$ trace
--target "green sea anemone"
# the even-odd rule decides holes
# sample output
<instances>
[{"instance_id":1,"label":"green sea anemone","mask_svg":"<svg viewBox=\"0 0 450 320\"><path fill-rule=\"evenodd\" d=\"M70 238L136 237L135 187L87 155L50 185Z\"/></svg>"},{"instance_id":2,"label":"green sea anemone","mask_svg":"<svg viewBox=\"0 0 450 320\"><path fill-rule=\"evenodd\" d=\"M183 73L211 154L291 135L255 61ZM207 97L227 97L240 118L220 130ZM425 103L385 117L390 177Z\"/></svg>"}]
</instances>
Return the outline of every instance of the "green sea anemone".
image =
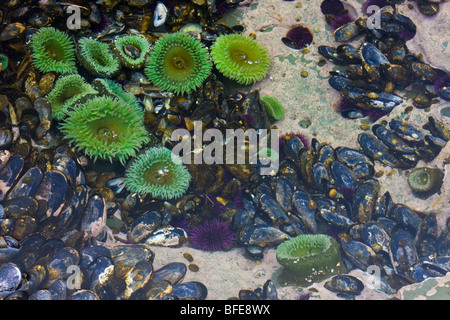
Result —
<instances>
[{"instance_id":1,"label":"green sea anemone","mask_svg":"<svg viewBox=\"0 0 450 320\"><path fill-rule=\"evenodd\" d=\"M343 265L341 261L339 244L330 236L323 234L303 234L294 238L287 240L278 246L276 250L276 257L278 262L286 268L299 276L311 279L315 281L343 271Z\"/></svg>"},{"instance_id":2,"label":"green sea anemone","mask_svg":"<svg viewBox=\"0 0 450 320\"><path fill-rule=\"evenodd\" d=\"M42 72L49 72L53 71L57 73L74 73L77 71L75 61L74 45L67 34L52 27L45 27L36 32L31 38L31 46L33 61L34 65Z\"/></svg>"},{"instance_id":3,"label":"green sea anemone","mask_svg":"<svg viewBox=\"0 0 450 320\"><path fill-rule=\"evenodd\" d=\"M61 77L57 79L54 86L47 97L51 105L53 118L59 120L63 119L70 107L93 94L99 93L89 84L85 82L84 78L77 74L72 74Z\"/></svg>"},{"instance_id":4,"label":"green sea anemone","mask_svg":"<svg viewBox=\"0 0 450 320\"><path fill-rule=\"evenodd\" d=\"M113 45L113 51L116 55L123 66L132 69L141 69L144 65L151 46L149 41L145 38L141 36L135 35L123 35L115 38Z\"/></svg>"},{"instance_id":5,"label":"green sea anemone","mask_svg":"<svg viewBox=\"0 0 450 320\"><path fill-rule=\"evenodd\" d=\"M97 96L89 100L70 111L65 121L61 126L61 130L67 139L79 149L83 151L95 161L99 158L111 161L117 160L124 164L127 158L136 155L136 151L140 149L145 143L149 142L149 138L146 130L144 126L144 114L142 110L134 105L130 105L122 100L109 96Z\"/></svg>"},{"instance_id":6,"label":"green sea anemone","mask_svg":"<svg viewBox=\"0 0 450 320\"><path fill-rule=\"evenodd\" d=\"M152 147L136 158L127 169L125 175L125 185L128 190L139 194L151 194L154 198L169 199L178 198L184 194L188 188L191 177L189 172L179 157L173 154L170 149L163 147Z\"/></svg>"},{"instance_id":7,"label":"green sea anemone","mask_svg":"<svg viewBox=\"0 0 450 320\"><path fill-rule=\"evenodd\" d=\"M273 123L279 120L284 117L285 111L283 106L279 101L279 100L274 97L270 96L261 96L260 99L268 115L271 122Z\"/></svg>"},{"instance_id":8,"label":"green sea anemone","mask_svg":"<svg viewBox=\"0 0 450 320\"><path fill-rule=\"evenodd\" d=\"M408 183L412 190L419 196L423 197L427 197L439 191L443 182L444 174L441 169L433 168L423 167L414 169L409 173L408 179Z\"/></svg>"},{"instance_id":9,"label":"green sea anemone","mask_svg":"<svg viewBox=\"0 0 450 320\"><path fill-rule=\"evenodd\" d=\"M239 34L220 35L211 48L211 55L217 69L226 77L236 81L241 84L248 85L257 82L265 77L270 67L270 58L265 48L252 38Z\"/></svg>"},{"instance_id":10,"label":"green sea anemone","mask_svg":"<svg viewBox=\"0 0 450 320\"><path fill-rule=\"evenodd\" d=\"M78 42L79 51L78 53L80 61L84 68L94 75L101 77L106 77L108 78L114 75L120 71L121 66L115 55L112 52L107 44L90 38L81 38Z\"/></svg>"},{"instance_id":11,"label":"green sea anemone","mask_svg":"<svg viewBox=\"0 0 450 320\"><path fill-rule=\"evenodd\" d=\"M4 54L0 54L0 71L3 71L7 69L8 68L8 64L9 60L7 56Z\"/></svg>"},{"instance_id":12,"label":"green sea anemone","mask_svg":"<svg viewBox=\"0 0 450 320\"><path fill-rule=\"evenodd\" d=\"M131 105L138 105L138 103L135 95L125 91L118 83L110 79L101 78L93 79L92 86L102 95L110 95L118 98L122 100Z\"/></svg>"},{"instance_id":13,"label":"green sea anemone","mask_svg":"<svg viewBox=\"0 0 450 320\"><path fill-rule=\"evenodd\" d=\"M183 33L179 33L168 34L160 38L156 43L149 57L145 71L146 75L153 84L158 87L165 90L171 91L177 94L189 93L201 85L211 71L212 65L208 51L201 42L193 37Z\"/></svg>"}]
</instances>

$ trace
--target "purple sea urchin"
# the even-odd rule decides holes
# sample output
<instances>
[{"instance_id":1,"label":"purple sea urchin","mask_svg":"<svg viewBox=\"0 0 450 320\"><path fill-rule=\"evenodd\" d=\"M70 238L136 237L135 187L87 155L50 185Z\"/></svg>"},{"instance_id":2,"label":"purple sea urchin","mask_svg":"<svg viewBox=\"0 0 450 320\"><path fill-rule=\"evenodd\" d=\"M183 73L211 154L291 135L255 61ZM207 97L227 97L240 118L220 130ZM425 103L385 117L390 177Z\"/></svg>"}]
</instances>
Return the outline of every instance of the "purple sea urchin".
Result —
<instances>
[{"instance_id":1,"label":"purple sea urchin","mask_svg":"<svg viewBox=\"0 0 450 320\"><path fill-rule=\"evenodd\" d=\"M63 119L70 106L91 94L97 94L97 91L89 84L85 82L84 78L77 74L73 74L71 75L67 75L57 79L53 88L47 96L47 98L51 105L53 118L59 120Z\"/></svg>"},{"instance_id":2,"label":"purple sea urchin","mask_svg":"<svg viewBox=\"0 0 450 320\"><path fill-rule=\"evenodd\" d=\"M188 189L191 177L189 172L182 162L180 158L171 152L171 150L164 147L152 147L135 159L127 169L125 175L125 185L128 190L142 195L151 194L154 198L169 199L178 198L184 194Z\"/></svg>"},{"instance_id":3,"label":"purple sea urchin","mask_svg":"<svg viewBox=\"0 0 450 320\"><path fill-rule=\"evenodd\" d=\"M153 84L158 87L165 90L172 91L177 94L189 93L201 85L206 78L211 73L212 64L207 50L201 42L195 38L186 34L180 32L178 33L168 34L160 38L156 43L148 60L145 70L146 75Z\"/></svg>"},{"instance_id":4,"label":"purple sea urchin","mask_svg":"<svg viewBox=\"0 0 450 320\"><path fill-rule=\"evenodd\" d=\"M248 85L256 82L264 78L268 72L270 67L270 58L265 48L252 38L239 34L220 35L211 48L211 55L216 67L224 76L241 84Z\"/></svg>"},{"instance_id":5,"label":"purple sea urchin","mask_svg":"<svg viewBox=\"0 0 450 320\"><path fill-rule=\"evenodd\" d=\"M119 62L109 48L108 44L89 38L81 38L78 42L79 53L78 53L79 59L84 68L92 74L101 77L105 77L109 78L115 74L120 70L121 66Z\"/></svg>"},{"instance_id":6,"label":"purple sea urchin","mask_svg":"<svg viewBox=\"0 0 450 320\"><path fill-rule=\"evenodd\" d=\"M31 46L33 61L34 65L42 72L49 72L53 71L57 73L75 73L76 71L74 47L73 43L65 33L52 27L45 27L36 32L31 39Z\"/></svg>"},{"instance_id":7,"label":"purple sea urchin","mask_svg":"<svg viewBox=\"0 0 450 320\"><path fill-rule=\"evenodd\" d=\"M88 100L71 111L61 126L61 130L67 139L79 149L83 151L90 156L96 161L98 158L111 161L118 160L123 164L131 156L135 156L137 151L141 146L149 141L148 135L144 125L144 114L142 110L134 105L130 105L122 100L107 96L100 96Z\"/></svg>"},{"instance_id":8,"label":"purple sea urchin","mask_svg":"<svg viewBox=\"0 0 450 320\"><path fill-rule=\"evenodd\" d=\"M191 243L195 248L207 251L215 251L228 250L234 245L236 238L234 233L226 222L219 220L210 220L212 221L207 221L200 225L196 227L191 231L189 235L189 239Z\"/></svg>"}]
</instances>

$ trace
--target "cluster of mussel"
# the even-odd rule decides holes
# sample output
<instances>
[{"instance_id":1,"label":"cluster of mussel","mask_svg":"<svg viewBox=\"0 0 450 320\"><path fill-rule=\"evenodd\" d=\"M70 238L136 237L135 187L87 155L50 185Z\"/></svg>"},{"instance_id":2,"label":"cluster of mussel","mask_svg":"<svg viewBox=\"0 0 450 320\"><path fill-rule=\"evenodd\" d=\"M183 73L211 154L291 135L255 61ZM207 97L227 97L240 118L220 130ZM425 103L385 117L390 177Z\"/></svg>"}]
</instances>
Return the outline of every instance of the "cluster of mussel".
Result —
<instances>
[{"instance_id":1,"label":"cluster of mussel","mask_svg":"<svg viewBox=\"0 0 450 320\"><path fill-rule=\"evenodd\" d=\"M341 104L340 111L344 117L354 119L368 116L375 119L392 111L391 110L405 101L398 93L407 89L411 91L413 105L418 108L427 108L440 99L450 100L449 75L444 71L433 67L421 61L420 57L409 51L406 42L416 34L416 26L409 18L401 14L393 12L392 7L382 7L375 15L379 17L379 26L375 25L368 17L359 18L355 21L344 25L334 31L334 37L337 42L347 42L337 47L333 47L324 45L319 47L320 54L337 65L337 69L331 72L329 83L334 89L340 92L342 98L346 103ZM365 37L359 48L347 43L361 36Z\"/></svg>"},{"instance_id":2,"label":"cluster of mussel","mask_svg":"<svg viewBox=\"0 0 450 320\"><path fill-rule=\"evenodd\" d=\"M364 153L373 159L378 161L387 166L403 169L410 169L415 167L420 159L426 162L433 161L450 138L450 131L443 123L434 117L430 116L427 123L421 128L410 122L392 119L388 124L382 123L373 125L372 130L373 134L366 132L359 133L358 140L359 144Z\"/></svg>"},{"instance_id":3,"label":"cluster of mussel","mask_svg":"<svg viewBox=\"0 0 450 320\"><path fill-rule=\"evenodd\" d=\"M285 137L282 147L286 156L280 162L280 168L276 176L253 179L244 198L244 207L237 212L233 220L234 226L239 232L239 239L250 257L260 259L263 255L264 247L277 245L289 238L302 234L326 233L337 238L342 250L346 269L359 268L366 271L369 266L378 266L382 271L384 280L395 290L407 284L421 281L428 277L443 276L449 271L450 253L449 249L450 231L447 227L438 238L436 215L432 212L424 214L417 212L406 205L393 203L389 192L380 195L380 183L374 176L374 161L360 150L344 147L333 148L330 144L319 142L313 138L310 148L306 148L299 138L293 135Z\"/></svg>"},{"instance_id":4,"label":"cluster of mussel","mask_svg":"<svg viewBox=\"0 0 450 320\"><path fill-rule=\"evenodd\" d=\"M44 150L34 165L25 161L22 156L3 150L0 174L2 189L0 235L0 295L2 299L34 299L38 300L79 299L83 300L102 299L206 299L207 289L201 282L182 282L187 270L186 264L177 262L170 263L157 270L153 268L154 253L147 244L136 244L108 245L106 241L112 237L106 223L111 211L115 211L114 206L100 193L87 187L85 174L76 157L66 147L60 146L53 153Z\"/></svg>"}]
</instances>

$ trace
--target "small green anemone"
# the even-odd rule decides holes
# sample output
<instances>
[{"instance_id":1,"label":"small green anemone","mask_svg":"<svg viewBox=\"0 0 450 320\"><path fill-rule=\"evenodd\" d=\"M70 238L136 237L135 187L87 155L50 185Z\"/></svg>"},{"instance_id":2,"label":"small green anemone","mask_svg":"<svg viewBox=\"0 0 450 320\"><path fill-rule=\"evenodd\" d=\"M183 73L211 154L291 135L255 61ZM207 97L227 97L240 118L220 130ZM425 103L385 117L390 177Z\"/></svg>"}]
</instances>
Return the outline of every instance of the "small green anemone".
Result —
<instances>
[{"instance_id":1,"label":"small green anemone","mask_svg":"<svg viewBox=\"0 0 450 320\"><path fill-rule=\"evenodd\" d=\"M90 95L98 93L91 85L85 82L84 78L77 74L72 74L61 77L57 79L54 86L46 98L48 99L51 105L53 118L59 120L63 119L70 107L77 103L79 103Z\"/></svg>"},{"instance_id":2,"label":"small green anemone","mask_svg":"<svg viewBox=\"0 0 450 320\"><path fill-rule=\"evenodd\" d=\"M70 111L65 121L61 126L61 130L67 139L79 149L83 151L95 161L99 158L105 160L113 161L117 160L124 164L128 158L136 155L136 151L140 149L143 145L149 142L149 137L144 125L144 114L142 110L134 105L130 105L122 100L109 96L98 96L89 100Z\"/></svg>"},{"instance_id":3,"label":"small green anemone","mask_svg":"<svg viewBox=\"0 0 450 320\"><path fill-rule=\"evenodd\" d=\"M163 147L152 147L135 159L127 169L125 175L125 186L129 191L144 195L151 194L154 198L167 199L179 198L188 190L191 177L189 172L178 156L173 154L170 149Z\"/></svg>"},{"instance_id":4,"label":"small green anemone","mask_svg":"<svg viewBox=\"0 0 450 320\"><path fill-rule=\"evenodd\" d=\"M74 45L67 34L52 27L45 27L36 32L31 38L30 46L32 51L33 63L41 72L49 72L53 71L57 73L75 73L76 71Z\"/></svg>"},{"instance_id":5,"label":"small green anemone","mask_svg":"<svg viewBox=\"0 0 450 320\"><path fill-rule=\"evenodd\" d=\"M153 84L158 87L165 90L171 91L177 94L189 93L201 85L210 73L212 66L208 51L200 41L193 37L183 33L179 32L178 33L168 34L162 37L157 41L149 58L145 70L146 75Z\"/></svg>"},{"instance_id":6,"label":"small green anemone","mask_svg":"<svg viewBox=\"0 0 450 320\"><path fill-rule=\"evenodd\" d=\"M343 271L343 265L341 261L339 244L330 236L323 234L303 234L287 240L278 246L276 252L277 261L282 265L299 276L311 279L317 280Z\"/></svg>"},{"instance_id":7,"label":"small green anemone","mask_svg":"<svg viewBox=\"0 0 450 320\"><path fill-rule=\"evenodd\" d=\"M274 97L270 96L264 96L260 97L260 101L261 100L266 111L269 116L270 121L273 123L279 120L284 117L285 111L283 106L279 101L279 100Z\"/></svg>"},{"instance_id":8,"label":"small green anemone","mask_svg":"<svg viewBox=\"0 0 450 320\"><path fill-rule=\"evenodd\" d=\"M108 78L114 75L120 71L121 66L119 62L114 55L107 44L87 37L79 39L78 44L79 51L78 53L80 61L84 68L94 75L101 77L106 77Z\"/></svg>"},{"instance_id":9,"label":"small green anemone","mask_svg":"<svg viewBox=\"0 0 450 320\"><path fill-rule=\"evenodd\" d=\"M433 168L424 167L420 168L416 168L409 173L408 179L408 183L411 188L416 195L423 197L427 197L439 191L443 182L444 174L441 169Z\"/></svg>"},{"instance_id":10,"label":"small green anemone","mask_svg":"<svg viewBox=\"0 0 450 320\"><path fill-rule=\"evenodd\" d=\"M4 54L0 54L0 72L6 70L8 68L8 64L9 60L7 56Z\"/></svg>"},{"instance_id":11,"label":"small green anemone","mask_svg":"<svg viewBox=\"0 0 450 320\"><path fill-rule=\"evenodd\" d=\"M123 35L115 38L113 45L113 51L116 55L122 65L128 68L133 69L141 69L144 65L151 46L149 41L145 38L141 36L135 35Z\"/></svg>"},{"instance_id":12,"label":"small green anemone","mask_svg":"<svg viewBox=\"0 0 450 320\"><path fill-rule=\"evenodd\" d=\"M118 98L124 101L129 104L138 105L138 103L135 95L125 91L118 83L110 79L101 78L93 79L92 86L102 95L110 95Z\"/></svg>"},{"instance_id":13,"label":"small green anemone","mask_svg":"<svg viewBox=\"0 0 450 320\"><path fill-rule=\"evenodd\" d=\"M268 72L270 67L270 58L265 48L252 38L239 34L220 35L211 48L211 55L217 69L226 77L236 81L241 84L248 85L256 82L264 78Z\"/></svg>"}]
</instances>

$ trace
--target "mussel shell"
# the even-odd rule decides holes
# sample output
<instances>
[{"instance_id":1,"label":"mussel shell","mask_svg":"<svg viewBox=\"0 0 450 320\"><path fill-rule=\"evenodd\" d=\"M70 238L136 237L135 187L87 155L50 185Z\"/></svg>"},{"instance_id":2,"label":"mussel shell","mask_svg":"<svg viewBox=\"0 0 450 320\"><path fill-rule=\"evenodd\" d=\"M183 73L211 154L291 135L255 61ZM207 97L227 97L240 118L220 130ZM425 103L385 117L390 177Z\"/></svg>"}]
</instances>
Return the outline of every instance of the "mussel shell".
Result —
<instances>
[{"instance_id":1,"label":"mussel shell","mask_svg":"<svg viewBox=\"0 0 450 320\"><path fill-rule=\"evenodd\" d=\"M104 286L109 283L114 279L115 269L114 263L112 259L108 257L104 256L100 256L91 263L88 267L89 289L97 293Z\"/></svg>"},{"instance_id":2,"label":"mussel shell","mask_svg":"<svg viewBox=\"0 0 450 320\"><path fill-rule=\"evenodd\" d=\"M372 126L372 130L375 135L379 139L387 146L392 150L401 153L412 154L416 152L414 146L410 146L407 141L403 140L400 136L388 129L382 125L376 124Z\"/></svg>"},{"instance_id":3,"label":"mussel shell","mask_svg":"<svg viewBox=\"0 0 450 320\"><path fill-rule=\"evenodd\" d=\"M21 284L23 279L21 271L16 264L9 262L0 267L0 293L8 292L12 292L19 288Z\"/></svg>"},{"instance_id":4,"label":"mussel shell","mask_svg":"<svg viewBox=\"0 0 450 320\"><path fill-rule=\"evenodd\" d=\"M336 160L331 163L330 168L332 177L335 183L336 188L339 190L355 190L359 184L357 178L353 173L351 169L341 162Z\"/></svg>"},{"instance_id":5,"label":"mussel shell","mask_svg":"<svg viewBox=\"0 0 450 320\"><path fill-rule=\"evenodd\" d=\"M364 42L360 47L360 53L362 61L367 64L373 66L378 66L391 63L389 61L385 56L376 46L369 42Z\"/></svg>"},{"instance_id":6,"label":"mussel shell","mask_svg":"<svg viewBox=\"0 0 450 320\"><path fill-rule=\"evenodd\" d=\"M126 288L122 295L122 298L128 299L133 293L142 288L145 287L152 277L153 273L153 268L152 264L146 261L139 261L134 267L125 277Z\"/></svg>"},{"instance_id":7,"label":"mussel shell","mask_svg":"<svg viewBox=\"0 0 450 320\"><path fill-rule=\"evenodd\" d=\"M85 269L87 269L92 262L98 258L102 256L109 257L111 257L111 253L109 249L107 247L99 245L94 245L87 247L83 248L80 252L80 268Z\"/></svg>"},{"instance_id":8,"label":"mussel shell","mask_svg":"<svg viewBox=\"0 0 450 320\"><path fill-rule=\"evenodd\" d=\"M20 174L23 168L24 164L24 160L22 156L18 155L14 155L9 158L8 162L4 165L0 172L0 200L4 199L6 195L15 182L17 178Z\"/></svg>"},{"instance_id":9,"label":"mussel shell","mask_svg":"<svg viewBox=\"0 0 450 320\"><path fill-rule=\"evenodd\" d=\"M98 295L91 290L82 289L75 292L69 297L69 300L99 300L99 299Z\"/></svg>"},{"instance_id":10,"label":"mussel shell","mask_svg":"<svg viewBox=\"0 0 450 320\"><path fill-rule=\"evenodd\" d=\"M180 283L184 278L187 272L187 268L185 264L180 262L173 262L168 264L153 272L153 275L151 281L153 283L157 283L161 281L167 281L173 285Z\"/></svg>"},{"instance_id":11,"label":"mussel shell","mask_svg":"<svg viewBox=\"0 0 450 320\"><path fill-rule=\"evenodd\" d=\"M37 200L44 200L47 202L48 206L46 213L47 217L49 217L53 215L57 216L61 211L65 203L66 194L68 187L68 183L67 179L63 173L56 170L46 171L43 178L36 191L35 196Z\"/></svg>"},{"instance_id":12,"label":"mussel shell","mask_svg":"<svg viewBox=\"0 0 450 320\"><path fill-rule=\"evenodd\" d=\"M378 194L380 187L378 180L374 179L369 179L362 183L358 185L358 186L353 194L352 205L352 218L354 221L358 221L362 223L365 223L371 220L374 209L374 207Z\"/></svg>"},{"instance_id":13,"label":"mussel shell","mask_svg":"<svg viewBox=\"0 0 450 320\"><path fill-rule=\"evenodd\" d=\"M107 219L105 201L101 195L97 194L94 194L90 196L87 204L84 216L83 216L81 224L82 230L86 232L95 238L100 235L103 231L106 225L106 217Z\"/></svg>"},{"instance_id":14,"label":"mussel shell","mask_svg":"<svg viewBox=\"0 0 450 320\"><path fill-rule=\"evenodd\" d=\"M147 245L141 244L136 244L132 245L117 245L110 248L111 256L114 262L115 274L116 278L121 278L125 276L138 262L143 260L152 263L154 258L154 254Z\"/></svg>"},{"instance_id":15,"label":"mussel shell","mask_svg":"<svg viewBox=\"0 0 450 320\"><path fill-rule=\"evenodd\" d=\"M350 237L346 238L341 236L341 240L340 244L346 256L350 261L353 264L357 267L363 270L366 270L368 266L374 264L376 258L376 254L374 250L369 246L362 242L351 239Z\"/></svg>"},{"instance_id":16,"label":"mussel shell","mask_svg":"<svg viewBox=\"0 0 450 320\"><path fill-rule=\"evenodd\" d=\"M195 281L191 281L189 282L181 283L173 286L172 290L172 294L181 299L203 300L207 297L208 291L206 286L200 282Z\"/></svg>"},{"instance_id":17,"label":"mussel shell","mask_svg":"<svg viewBox=\"0 0 450 320\"><path fill-rule=\"evenodd\" d=\"M259 199L260 204L261 208L270 218L275 225L279 226L281 225L289 222L289 218L288 217L281 206L280 205L271 194L265 193Z\"/></svg>"},{"instance_id":18,"label":"mussel shell","mask_svg":"<svg viewBox=\"0 0 450 320\"><path fill-rule=\"evenodd\" d=\"M356 223L349 218L349 208L343 203L339 203L334 200L321 197L315 197L313 199L317 205L317 213L319 218L324 221L330 225L334 226L339 228L346 229Z\"/></svg>"},{"instance_id":19,"label":"mussel shell","mask_svg":"<svg viewBox=\"0 0 450 320\"><path fill-rule=\"evenodd\" d=\"M39 206L38 202L33 198L29 196L22 196L24 197L19 197L8 200L4 202L4 210L7 217L16 219L24 215L34 216L37 211Z\"/></svg>"},{"instance_id":20,"label":"mussel shell","mask_svg":"<svg viewBox=\"0 0 450 320\"><path fill-rule=\"evenodd\" d=\"M28 170L19 180L11 190L8 195L8 199L16 198L20 197L27 196L33 197L35 194L43 178L43 174L42 170L38 167L33 167Z\"/></svg>"},{"instance_id":21,"label":"mussel shell","mask_svg":"<svg viewBox=\"0 0 450 320\"><path fill-rule=\"evenodd\" d=\"M162 219L161 215L155 211L150 211L145 213L133 222L131 229L128 235L128 240L132 242L136 243L140 242L149 236L161 225Z\"/></svg>"},{"instance_id":22,"label":"mussel shell","mask_svg":"<svg viewBox=\"0 0 450 320\"><path fill-rule=\"evenodd\" d=\"M64 247L55 254L54 257L49 260L47 267L49 274L49 280L51 281L56 280L60 278L65 278L68 274L68 270L69 266L78 265L79 261L79 255L78 251L71 247Z\"/></svg>"},{"instance_id":23,"label":"mussel shell","mask_svg":"<svg viewBox=\"0 0 450 320\"><path fill-rule=\"evenodd\" d=\"M351 295L355 296L360 294L364 289L364 285L361 280L353 276L347 275L335 275L328 281L324 285L324 287L329 290L336 293L346 295Z\"/></svg>"},{"instance_id":24,"label":"mussel shell","mask_svg":"<svg viewBox=\"0 0 450 320\"><path fill-rule=\"evenodd\" d=\"M307 193L302 190L296 190L292 196L292 204L295 209L297 215L306 227L310 233L317 233L317 222L315 217L316 213L315 208L311 208L311 204L312 198L311 200Z\"/></svg>"},{"instance_id":25,"label":"mussel shell","mask_svg":"<svg viewBox=\"0 0 450 320\"><path fill-rule=\"evenodd\" d=\"M257 246L263 247L268 246L275 246L290 238L286 233L282 232L279 228L261 224L243 227L239 234L239 238L240 242L244 245Z\"/></svg>"},{"instance_id":26,"label":"mussel shell","mask_svg":"<svg viewBox=\"0 0 450 320\"><path fill-rule=\"evenodd\" d=\"M403 204L396 204L392 210L392 217L394 218L398 225L408 229L414 236L419 229L422 221L419 215L413 210L409 207Z\"/></svg>"},{"instance_id":27,"label":"mussel shell","mask_svg":"<svg viewBox=\"0 0 450 320\"><path fill-rule=\"evenodd\" d=\"M361 234L363 242L369 246L377 252L381 250L385 252L385 253L389 253L389 249L390 237L387 232L383 228L383 227L376 222L371 221L364 224L362 228Z\"/></svg>"},{"instance_id":28,"label":"mussel shell","mask_svg":"<svg viewBox=\"0 0 450 320\"><path fill-rule=\"evenodd\" d=\"M410 232L400 229L392 234L390 245L390 254L391 262L395 272L400 275L407 276L410 274L410 269L415 263L416 265L418 259L414 239Z\"/></svg>"}]
</instances>

